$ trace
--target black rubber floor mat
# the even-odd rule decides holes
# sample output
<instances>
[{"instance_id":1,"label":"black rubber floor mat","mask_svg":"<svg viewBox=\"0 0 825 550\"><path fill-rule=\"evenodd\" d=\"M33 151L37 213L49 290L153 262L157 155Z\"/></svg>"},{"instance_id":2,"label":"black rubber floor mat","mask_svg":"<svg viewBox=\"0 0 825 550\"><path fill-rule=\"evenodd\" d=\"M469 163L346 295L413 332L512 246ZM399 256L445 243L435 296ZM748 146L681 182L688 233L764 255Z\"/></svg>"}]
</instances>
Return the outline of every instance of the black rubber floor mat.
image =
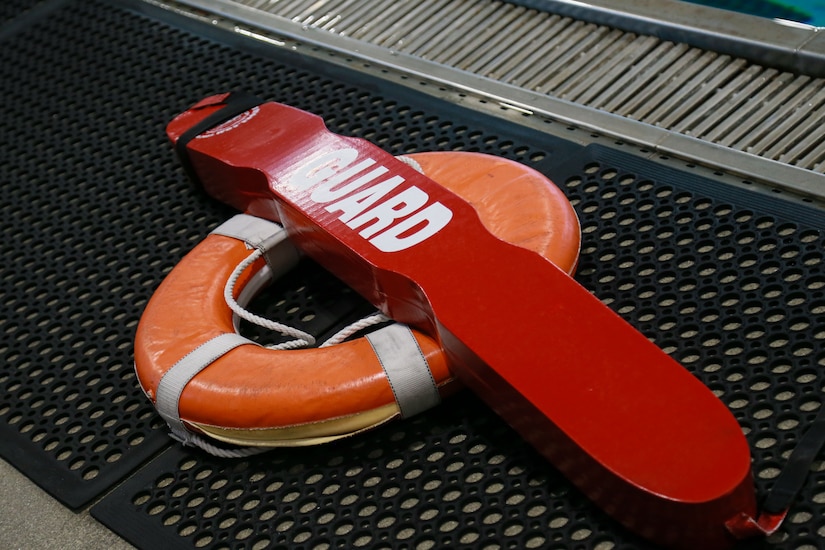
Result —
<instances>
[{"instance_id":1,"label":"black rubber floor mat","mask_svg":"<svg viewBox=\"0 0 825 550\"><path fill-rule=\"evenodd\" d=\"M568 485L567 481L473 396L466 392L451 399L445 405L404 422L382 428L368 435L322 447L277 451L251 459L229 462L176 447L168 451L93 509L93 515L139 548L483 548L548 548L554 542L579 541L593 548L612 538L615 525Z\"/></svg>"},{"instance_id":2,"label":"black rubber floor mat","mask_svg":"<svg viewBox=\"0 0 825 550\"><path fill-rule=\"evenodd\" d=\"M5 25L15 20L21 20L30 15L32 11L36 9L40 5L45 3L41 0L7 0L0 5L0 25Z\"/></svg>"},{"instance_id":3,"label":"black rubber floor mat","mask_svg":"<svg viewBox=\"0 0 825 550\"><path fill-rule=\"evenodd\" d=\"M242 89L324 115L335 130L372 139L393 152L448 149L457 145L529 162L574 148L564 141L548 139L518 146L519 130L499 121L475 128L473 118L458 108L363 76L347 81L348 72L281 51L277 59L221 45L136 13L103 2L52 2L5 39L0 48L0 91L5 102L0 124L0 223L3 265L0 298L0 389L5 397L0 407L0 455L68 506L78 508L95 498L170 443L166 430L137 385L132 368L132 341L141 310L167 271L212 228L234 213L190 187L166 139L164 129L171 118L202 97L220 91ZM298 314L281 313L290 321L321 336L363 308L363 303L334 280L306 264L277 290L298 299ZM312 321L302 324L304 308L312 301Z\"/></svg>"}]
</instances>

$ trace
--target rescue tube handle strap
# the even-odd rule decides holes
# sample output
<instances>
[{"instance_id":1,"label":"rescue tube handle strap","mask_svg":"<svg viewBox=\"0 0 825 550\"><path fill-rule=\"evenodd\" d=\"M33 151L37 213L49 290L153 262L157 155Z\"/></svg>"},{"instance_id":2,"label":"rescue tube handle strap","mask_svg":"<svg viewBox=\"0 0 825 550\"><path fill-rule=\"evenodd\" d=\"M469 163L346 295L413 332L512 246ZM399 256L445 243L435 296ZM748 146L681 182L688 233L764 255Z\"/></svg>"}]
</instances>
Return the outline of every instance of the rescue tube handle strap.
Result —
<instances>
[{"instance_id":1,"label":"rescue tube handle strap","mask_svg":"<svg viewBox=\"0 0 825 550\"><path fill-rule=\"evenodd\" d=\"M224 107L209 115L180 135L175 145L175 150L187 175L193 183L198 184L198 179L194 167L189 157L187 146L189 142L199 135L263 103L261 99L245 92L231 92L223 100Z\"/></svg>"},{"instance_id":2,"label":"rescue tube handle strap","mask_svg":"<svg viewBox=\"0 0 825 550\"><path fill-rule=\"evenodd\" d=\"M763 506L764 511L771 513L778 513L788 509L803 486L808 475L812 464L825 445L825 407L820 403L820 410L814 421L798 442L765 500Z\"/></svg>"},{"instance_id":3,"label":"rescue tube handle strap","mask_svg":"<svg viewBox=\"0 0 825 550\"><path fill-rule=\"evenodd\" d=\"M729 531L738 539L772 535L780 528L794 501L804 485L813 463L820 454L825 443L825 405L820 404L820 410L812 424L797 443L786 463L764 500L759 514L754 518L742 512L725 523Z\"/></svg>"}]
</instances>

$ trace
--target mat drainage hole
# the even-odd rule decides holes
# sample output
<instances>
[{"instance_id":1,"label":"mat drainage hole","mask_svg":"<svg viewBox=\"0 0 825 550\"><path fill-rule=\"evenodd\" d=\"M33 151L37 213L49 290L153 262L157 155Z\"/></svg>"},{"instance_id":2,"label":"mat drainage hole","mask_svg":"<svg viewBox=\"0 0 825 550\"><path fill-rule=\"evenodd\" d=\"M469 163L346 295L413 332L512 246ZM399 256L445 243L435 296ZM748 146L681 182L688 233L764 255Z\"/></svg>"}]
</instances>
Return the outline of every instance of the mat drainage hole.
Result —
<instances>
[{"instance_id":1,"label":"mat drainage hole","mask_svg":"<svg viewBox=\"0 0 825 550\"><path fill-rule=\"evenodd\" d=\"M210 534L206 534L200 536L196 539L194 544L196 548L201 548L209 546L214 540L214 537Z\"/></svg>"}]
</instances>

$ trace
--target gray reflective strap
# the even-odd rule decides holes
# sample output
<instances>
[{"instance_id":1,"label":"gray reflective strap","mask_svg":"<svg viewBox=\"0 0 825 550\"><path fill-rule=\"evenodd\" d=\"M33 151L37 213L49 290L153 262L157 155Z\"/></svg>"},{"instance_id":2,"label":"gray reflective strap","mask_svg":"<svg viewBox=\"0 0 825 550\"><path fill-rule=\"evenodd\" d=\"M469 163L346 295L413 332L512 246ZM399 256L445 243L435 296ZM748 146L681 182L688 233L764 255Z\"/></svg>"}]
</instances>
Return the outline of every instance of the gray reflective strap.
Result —
<instances>
[{"instance_id":1,"label":"gray reflective strap","mask_svg":"<svg viewBox=\"0 0 825 550\"><path fill-rule=\"evenodd\" d=\"M261 249L268 264L273 272L272 277L277 278L293 268L299 259L299 253L287 238L286 231L279 225L268 220L245 214L240 214L233 217L214 229L211 233L233 238L247 243L251 247Z\"/></svg>"},{"instance_id":2,"label":"gray reflective strap","mask_svg":"<svg viewBox=\"0 0 825 550\"><path fill-rule=\"evenodd\" d=\"M229 237L246 242L252 246L258 248L262 246L267 240L278 233L284 232L283 228L274 222L253 216L244 214L237 214L214 229L211 233Z\"/></svg>"},{"instance_id":3,"label":"gray reflective strap","mask_svg":"<svg viewBox=\"0 0 825 550\"><path fill-rule=\"evenodd\" d=\"M179 401L185 387L196 375L215 361L236 347L246 344L258 345L236 333L224 333L207 341L183 357L162 376L157 388L156 407L159 413L169 425L172 431L172 436L185 444L189 444L190 434L184 425L179 414Z\"/></svg>"},{"instance_id":4,"label":"gray reflective strap","mask_svg":"<svg viewBox=\"0 0 825 550\"><path fill-rule=\"evenodd\" d=\"M440 403L440 395L428 364L410 329L406 325L394 324L374 332L366 336L378 358L386 374L403 417L408 417L424 411Z\"/></svg>"}]
</instances>

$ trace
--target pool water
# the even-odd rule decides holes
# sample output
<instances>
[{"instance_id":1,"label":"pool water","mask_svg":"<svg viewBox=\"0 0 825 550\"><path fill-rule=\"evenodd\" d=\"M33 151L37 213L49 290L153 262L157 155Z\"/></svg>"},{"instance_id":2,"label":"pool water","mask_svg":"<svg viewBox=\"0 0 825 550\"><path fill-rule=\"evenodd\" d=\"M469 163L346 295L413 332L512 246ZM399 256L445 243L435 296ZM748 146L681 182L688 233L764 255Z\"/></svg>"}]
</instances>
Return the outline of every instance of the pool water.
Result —
<instances>
[{"instance_id":1,"label":"pool water","mask_svg":"<svg viewBox=\"0 0 825 550\"><path fill-rule=\"evenodd\" d=\"M825 27L825 0L800 0L790 1L768 0L686 0L692 3L736 11L766 18L788 20L803 23L814 26Z\"/></svg>"}]
</instances>

